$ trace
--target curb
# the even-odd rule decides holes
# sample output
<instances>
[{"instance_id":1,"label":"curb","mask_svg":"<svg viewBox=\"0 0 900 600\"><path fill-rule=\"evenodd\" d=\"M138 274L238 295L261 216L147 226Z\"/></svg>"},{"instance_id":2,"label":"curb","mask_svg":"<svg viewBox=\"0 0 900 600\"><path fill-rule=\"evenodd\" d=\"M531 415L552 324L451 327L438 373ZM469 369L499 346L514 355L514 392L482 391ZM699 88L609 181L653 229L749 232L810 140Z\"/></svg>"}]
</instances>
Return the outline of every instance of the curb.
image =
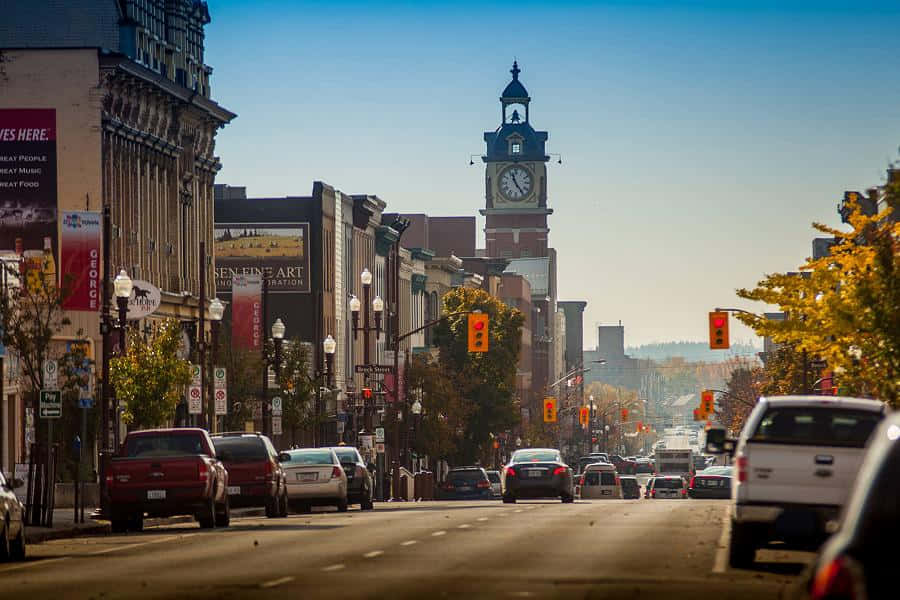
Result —
<instances>
[{"instance_id":1,"label":"curb","mask_svg":"<svg viewBox=\"0 0 900 600\"><path fill-rule=\"evenodd\" d=\"M30 529L26 526L26 544L37 544L49 541L86 536L106 535L111 533L111 524L107 521L100 520L91 524L55 529L35 531ZM196 520L190 515L161 518L148 518L144 520L144 527L156 527L186 523L192 523ZM239 518L265 516L265 508L232 509L232 518Z\"/></svg>"}]
</instances>

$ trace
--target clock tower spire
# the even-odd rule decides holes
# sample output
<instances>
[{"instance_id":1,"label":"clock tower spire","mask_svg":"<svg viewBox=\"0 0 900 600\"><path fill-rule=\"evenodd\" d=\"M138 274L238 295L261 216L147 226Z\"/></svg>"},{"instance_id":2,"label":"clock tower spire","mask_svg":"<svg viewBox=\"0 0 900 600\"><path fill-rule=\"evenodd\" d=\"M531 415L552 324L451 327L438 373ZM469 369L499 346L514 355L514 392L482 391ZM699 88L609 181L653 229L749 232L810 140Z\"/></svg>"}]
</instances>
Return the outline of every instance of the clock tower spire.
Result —
<instances>
[{"instance_id":1,"label":"clock tower spire","mask_svg":"<svg viewBox=\"0 0 900 600\"><path fill-rule=\"evenodd\" d=\"M501 123L495 131L483 133L487 151L482 159L485 164L485 208L480 211L486 218L486 251L488 256L508 258L548 257L548 229L547 218L553 211L547 207L547 163L550 157L546 153L547 132L534 130L530 120L530 96L519 78L521 70L515 60L510 71L512 78L500 96L501 110Z\"/></svg>"}]
</instances>

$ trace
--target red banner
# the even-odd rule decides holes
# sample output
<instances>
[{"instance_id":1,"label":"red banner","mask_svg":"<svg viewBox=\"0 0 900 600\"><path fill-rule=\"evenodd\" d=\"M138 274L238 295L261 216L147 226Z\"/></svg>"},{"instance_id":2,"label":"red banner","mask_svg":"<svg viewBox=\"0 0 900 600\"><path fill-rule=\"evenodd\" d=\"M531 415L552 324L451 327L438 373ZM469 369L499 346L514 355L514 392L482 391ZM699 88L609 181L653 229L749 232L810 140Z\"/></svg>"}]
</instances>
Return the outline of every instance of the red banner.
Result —
<instances>
[{"instance_id":1,"label":"red banner","mask_svg":"<svg viewBox=\"0 0 900 600\"><path fill-rule=\"evenodd\" d=\"M61 250L62 284L70 291L63 304L63 309L81 311L99 311L101 302L100 250L101 238L101 216L99 212L62 212L61 217L61 233L60 244Z\"/></svg>"},{"instance_id":2,"label":"red banner","mask_svg":"<svg viewBox=\"0 0 900 600\"><path fill-rule=\"evenodd\" d=\"M262 283L260 275L237 275L232 278L232 303L231 307L232 335L232 345L252 350L262 350Z\"/></svg>"}]
</instances>

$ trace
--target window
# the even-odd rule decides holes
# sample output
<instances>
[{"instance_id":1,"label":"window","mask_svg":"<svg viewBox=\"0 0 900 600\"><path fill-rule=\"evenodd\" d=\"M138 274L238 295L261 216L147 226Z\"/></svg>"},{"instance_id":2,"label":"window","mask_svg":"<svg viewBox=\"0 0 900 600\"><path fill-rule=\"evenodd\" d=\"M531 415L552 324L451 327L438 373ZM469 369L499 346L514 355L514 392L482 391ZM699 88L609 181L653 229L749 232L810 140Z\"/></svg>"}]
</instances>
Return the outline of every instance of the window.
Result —
<instances>
[{"instance_id":1,"label":"window","mask_svg":"<svg viewBox=\"0 0 900 600\"><path fill-rule=\"evenodd\" d=\"M835 446L864 447L873 429L881 418L880 413L865 411L816 407L773 407L767 411L750 441L768 443Z\"/></svg>"},{"instance_id":2,"label":"window","mask_svg":"<svg viewBox=\"0 0 900 600\"><path fill-rule=\"evenodd\" d=\"M517 142L513 142L512 145L511 150L512 154L520 154L521 152L521 144Z\"/></svg>"}]
</instances>

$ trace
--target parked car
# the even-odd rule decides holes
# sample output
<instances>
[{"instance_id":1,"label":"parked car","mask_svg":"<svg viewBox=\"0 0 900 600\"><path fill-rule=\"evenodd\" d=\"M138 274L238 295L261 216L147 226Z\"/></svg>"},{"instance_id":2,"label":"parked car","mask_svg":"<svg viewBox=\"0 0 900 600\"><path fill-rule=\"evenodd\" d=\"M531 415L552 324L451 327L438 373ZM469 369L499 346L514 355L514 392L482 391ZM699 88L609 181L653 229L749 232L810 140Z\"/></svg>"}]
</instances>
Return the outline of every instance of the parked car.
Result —
<instances>
[{"instance_id":1,"label":"parked car","mask_svg":"<svg viewBox=\"0 0 900 600\"><path fill-rule=\"evenodd\" d=\"M729 499L731 496L731 472L730 467L720 467L697 472L691 479L688 488L688 496L691 498L702 499Z\"/></svg>"},{"instance_id":2,"label":"parked car","mask_svg":"<svg viewBox=\"0 0 900 600\"><path fill-rule=\"evenodd\" d=\"M868 451L850 494L838 530L823 547L813 566L809 590L811 600L871 600L895 598L897 590L895 577L896 561L891 546L900 533L900 419L900 412L888 416L871 437Z\"/></svg>"},{"instance_id":3,"label":"parked car","mask_svg":"<svg viewBox=\"0 0 900 600\"><path fill-rule=\"evenodd\" d=\"M761 398L746 421L735 449L736 477L732 479L732 515L729 559L732 567L746 567L754 562L756 548L774 540L783 541L787 547L814 548L826 538L826 522L836 519L848 496L864 457L866 444L872 432L885 415L887 408L883 402L864 399L817 396L790 396L774 398Z\"/></svg>"},{"instance_id":4,"label":"parked car","mask_svg":"<svg viewBox=\"0 0 900 600\"><path fill-rule=\"evenodd\" d=\"M500 472L496 470L490 470L486 472L491 484L491 491L493 497L497 498L502 496L502 486L501 481Z\"/></svg>"},{"instance_id":5,"label":"parked car","mask_svg":"<svg viewBox=\"0 0 900 600\"><path fill-rule=\"evenodd\" d=\"M515 503L518 498L542 498L559 497L564 504L574 502L574 477L571 468L564 463L558 449L521 449L514 453L501 475L503 499L503 503Z\"/></svg>"},{"instance_id":6,"label":"parked car","mask_svg":"<svg viewBox=\"0 0 900 600\"><path fill-rule=\"evenodd\" d=\"M674 475L658 476L653 478L652 487L650 487L650 499L680 499L687 498L687 491L684 479L680 476Z\"/></svg>"},{"instance_id":7,"label":"parked car","mask_svg":"<svg viewBox=\"0 0 900 600\"><path fill-rule=\"evenodd\" d=\"M310 448L292 450L281 453L279 457L286 476L289 506L294 511L303 513L310 512L312 506L327 505L335 506L339 512L346 512L348 508L348 491L347 476L335 452L330 448Z\"/></svg>"},{"instance_id":8,"label":"parked car","mask_svg":"<svg viewBox=\"0 0 900 600\"><path fill-rule=\"evenodd\" d=\"M611 464L597 463L588 465L579 480L580 494L581 499L619 499L623 498L619 477L615 467Z\"/></svg>"},{"instance_id":9,"label":"parked car","mask_svg":"<svg viewBox=\"0 0 900 600\"><path fill-rule=\"evenodd\" d=\"M635 462L635 470L637 474L646 473L653 473L655 468L654 465L653 460L645 457L639 457Z\"/></svg>"},{"instance_id":10,"label":"parked car","mask_svg":"<svg viewBox=\"0 0 900 600\"><path fill-rule=\"evenodd\" d=\"M356 447L349 446L332 447L339 460L347 478L347 495L349 504L359 504L361 510L372 510L374 506L375 483L372 472L363 460Z\"/></svg>"},{"instance_id":11,"label":"parked car","mask_svg":"<svg viewBox=\"0 0 900 600\"><path fill-rule=\"evenodd\" d=\"M644 491L644 496L642 496L646 499L650 499L650 494L653 484L655 477L650 477L652 478L649 478L646 484Z\"/></svg>"},{"instance_id":12,"label":"parked car","mask_svg":"<svg viewBox=\"0 0 900 600\"><path fill-rule=\"evenodd\" d=\"M629 460L618 455L611 455L608 461L614 465L619 473L628 474L636 474L636 465L635 461Z\"/></svg>"},{"instance_id":13,"label":"parked car","mask_svg":"<svg viewBox=\"0 0 900 600\"><path fill-rule=\"evenodd\" d=\"M475 466L454 468L449 470L445 480L439 489L441 498L448 500L486 500L492 498L492 485L485 469Z\"/></svg>"},{"instance_id":14,"label":"parked car","mask_svg":"<svg viewBox=\"0 0 900 600\"><path fill-rule=\"evenodd\" d=\"M165 517L177 515L194 515L202 528L227 527L230 523L230 501L227 493L228 471L218 458L210 436L205 430L197 428L178 428L137 431L128 433L118 453L111 461L106 474L106 481L110 502L110 512L113 531L142 530L145 514L152 517Z\"/></svg>"},{"instance_id":15,"label":"parked car","mask_svg":"<svg viewBox=\"0 0 900 600\"><path fill-rule=\"evenodd\" d=\"M619 477L622 494L623 499L641 499L641 491L639 482L635 476L626 476L624 475Z\"/></svg>"},{"instance_id":16,"label":"parked car","mask_svg":"<svg viewBox=\"0 0 900 600\"><path fill-rule=\"evenodd\" d=\"M217 456L224 464L228 472L228 485L227 490L231 507L265 507L266 516L270 518L286 517L288 512L287 488L284 471L279 461L277 453L269 438L259 433L234 432L211 435Z\"/></svg>"},{"instance_id":17,"label":"parked car","mask_svg":"<svg viewBox=\"0 0 900 600\"><path fill-rule=\"evenodd\" d=\"M25 507L16 496L13 490L21 485L22 481L14 480L7 480L0 472L0 529L0 561L9 560L23 561L26 556L25 525Z\"/></svg>"}]
</instances>

